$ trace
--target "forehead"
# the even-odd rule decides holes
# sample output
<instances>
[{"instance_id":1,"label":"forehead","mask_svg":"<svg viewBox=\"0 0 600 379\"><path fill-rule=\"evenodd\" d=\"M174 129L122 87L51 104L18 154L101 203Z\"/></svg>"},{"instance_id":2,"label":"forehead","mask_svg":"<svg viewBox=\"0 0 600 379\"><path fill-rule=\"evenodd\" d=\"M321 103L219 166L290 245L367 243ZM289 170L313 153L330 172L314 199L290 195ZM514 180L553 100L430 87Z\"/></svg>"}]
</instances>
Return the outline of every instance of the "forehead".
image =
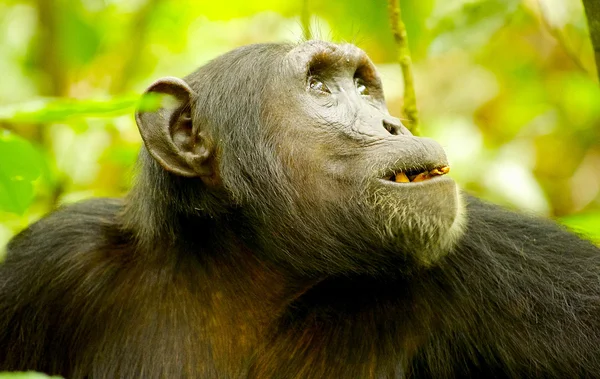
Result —
<instances>
[{"instance_id":1,"label":"forehead","mask_svg":"<svg viewBox=\"0 0 600 379\"><path fill-rule=\"evenodd\" d=\"M284 59L295 72L303 73L308 71L312 68L320 68L327 67L338 70L351 69L371 64L370 60L364 51L353 45L349 44L336 44L320 41L309 41L290 50Z\"/></svg>"}]
</instances>

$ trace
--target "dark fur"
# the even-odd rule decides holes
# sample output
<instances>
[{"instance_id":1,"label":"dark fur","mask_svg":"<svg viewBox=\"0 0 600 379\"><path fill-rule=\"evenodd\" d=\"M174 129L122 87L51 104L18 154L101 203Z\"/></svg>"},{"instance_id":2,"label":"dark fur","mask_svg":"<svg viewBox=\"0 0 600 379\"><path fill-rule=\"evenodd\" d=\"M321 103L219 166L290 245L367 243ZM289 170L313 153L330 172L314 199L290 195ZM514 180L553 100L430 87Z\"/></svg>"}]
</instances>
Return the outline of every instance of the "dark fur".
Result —
<instances>
[{"instance_id":1,"label":"dark fur","mask_svg":"<svg viewBox=\"0 0 600 379\"><path fill-rule=\"evenodd\" d=\"M241 48L211 63L185 80L204 88L193 112L204 120L224 148L219 153L222 187L209 191L199 179L178 177L165 171L143 150L140 158L141 175L127 199L96 199L65 207L29 227L9 243L7 260L0 268L0 370L35 370L77 378L155 378L303 378L600 377L600 249L550 222L524 216L466 197L467 226L456 247L429 268L418 265L409 254L398 254L398 248L378 241L369 223L375 220L360 203L342 199L335 204L300 201L295 192L302 184L292 180L274 153L273 141L260 125L278 123L262 105L278 58L292 47L283 45L263 45Z\"/></svg>"}]
</instances>

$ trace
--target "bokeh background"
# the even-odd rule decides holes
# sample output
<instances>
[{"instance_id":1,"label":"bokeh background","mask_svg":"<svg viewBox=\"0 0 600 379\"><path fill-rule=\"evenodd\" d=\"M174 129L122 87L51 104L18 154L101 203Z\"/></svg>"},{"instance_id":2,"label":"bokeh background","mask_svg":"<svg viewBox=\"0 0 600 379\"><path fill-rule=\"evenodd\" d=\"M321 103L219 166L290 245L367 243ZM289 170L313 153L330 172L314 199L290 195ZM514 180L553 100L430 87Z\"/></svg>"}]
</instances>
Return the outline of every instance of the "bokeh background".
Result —
<instances>
[{"instance_id":1,"label":"bokeh background","mask_svg":"<svg viewBox=\"0 0 600 379\"><path fill-rule=\"evenodd\" d=\"M154 79L165 75L183 76L219 54L245 44L280 41L299 42L303 37L301 15L308 17L313 38L357 44L368 53L380 69L390 113L401 116L403 82L390 27L386 0L267 0L263 1L231 0L0 0L0 255L10 237L55 207L93 196L121 196L129 189L141 141L132 116L137 98ZM441 142L449 155L453 176L465 190L508 207L555 218L594 240L600 241L600 94L584 12L580 0L402 0L401 4L412 53L422 133Z\"/></svg>"}]
</instances>

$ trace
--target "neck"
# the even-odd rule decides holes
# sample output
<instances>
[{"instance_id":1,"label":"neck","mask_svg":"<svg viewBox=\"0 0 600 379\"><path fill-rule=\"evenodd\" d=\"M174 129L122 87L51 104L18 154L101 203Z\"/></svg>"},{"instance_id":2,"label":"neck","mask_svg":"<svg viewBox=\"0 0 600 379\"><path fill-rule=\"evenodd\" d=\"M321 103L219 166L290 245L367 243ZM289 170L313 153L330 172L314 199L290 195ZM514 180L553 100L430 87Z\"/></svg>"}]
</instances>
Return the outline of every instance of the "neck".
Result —
<instances>
[{"instance_id":1,"label":"neck","mask_svg":"<svg viewBox=\"0 0 600 379\"><path fill-rule=\"evenodd\" d=\"M206 313L210 319L205 320L206 331L213 354L218 372L228 372L233 376L239 375L239 370L246 371L263 351L269 349L269 345L282 326L282 320L286 319L290 312L290 306L306 292L317 284L318 280L301 278L271 263L258 259L256 253L241 245L239 239L232 234L228 243L216 250L214 245L208 249L210 256L203 256L204 248L196 252L195 261L200 261L200 266L204 267L205 277L195 279L202 281L205 288L203 300L211 310Z\"/></svg>"}]
</instances>

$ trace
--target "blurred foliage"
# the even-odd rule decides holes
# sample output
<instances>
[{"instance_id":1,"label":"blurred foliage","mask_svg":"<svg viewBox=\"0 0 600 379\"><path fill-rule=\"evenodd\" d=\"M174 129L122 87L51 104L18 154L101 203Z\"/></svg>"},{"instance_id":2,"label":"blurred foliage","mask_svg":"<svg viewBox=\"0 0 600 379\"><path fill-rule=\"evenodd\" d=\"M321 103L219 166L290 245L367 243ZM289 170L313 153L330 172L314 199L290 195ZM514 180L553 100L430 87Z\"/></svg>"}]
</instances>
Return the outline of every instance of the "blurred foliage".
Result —
<instances>
[{"instance_id":1,"label":"blurred foliage","mask_svg":"<svg viewBox=\"0 0 600 379\"><path fill-rule=\"evenodd\" d=\"M588 237L595 241L600 241L600 213L595 213L593 214L582 214L569 216L565 217L561 220L564 224L575 232Z\"/></svg>"},{"instance_id":2,"label":"blurred foliage","mask_svg":"<svg viewBox=\"0 0 600 379\"><path fill-rule=\"evenodd\" d=\"M32 372L0 372L0 379L58 379L62 378L58 376L48 376L44 374L40 373Z\"/></svg>"},{"instance_id":3,"label":"blurred foliage","mask_svg":"<svg viewBox=\"0 0 600 379\"><path fill-rule=\"evenodd\" d=\"M34 193L33 182L40 176L43 165L43 161L40 155L32 145L25 140L9 133L5 133L0 138L0 209L10 212L21 214L25 212L34 198Z\"/></svg>"},{"instance_id":4,"label":"blurred foliage","mask_svg":"<svg viewBox=\"0 0 600 379\"><path fill-rule=\"evenodd\" d=\"M122 196L130 186L134 164L141 142L132 114L140 94L155 78L168 75L183 76L210 59L233 48L249 43L302 40L302 6L308 7L313 38L356 43L367 52L380 69L391 114L400 115L403 85L390 29L386 0L285 1L281 0L215 2L203 0L0 0L0 240L0 250L12 235L57 206L92 196ZM447 150L452 166L452 176L468 191L509 207L556 218L578 231L600 242L600 92L593 63L593 55L580 0L404 0L400 2L411 46L423 134L439 140Z\"/></svg>"}]
</instances>

